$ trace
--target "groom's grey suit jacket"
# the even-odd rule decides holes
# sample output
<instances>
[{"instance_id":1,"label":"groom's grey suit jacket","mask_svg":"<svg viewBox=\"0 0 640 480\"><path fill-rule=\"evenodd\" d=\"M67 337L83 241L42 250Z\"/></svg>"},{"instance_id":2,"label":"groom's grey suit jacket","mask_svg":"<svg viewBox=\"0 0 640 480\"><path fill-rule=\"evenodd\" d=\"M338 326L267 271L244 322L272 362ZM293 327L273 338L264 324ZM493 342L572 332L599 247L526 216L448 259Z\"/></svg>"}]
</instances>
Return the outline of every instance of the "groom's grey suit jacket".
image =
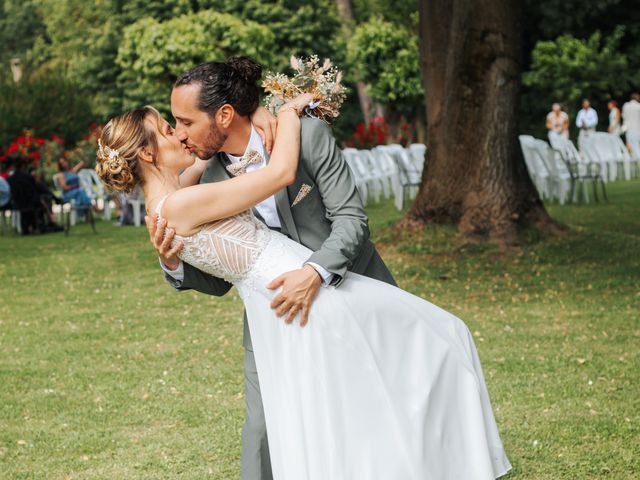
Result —
<instances>
[{"instance_id":1,"label":"groom's grey suit jacket","mask_svg":"<svg viewBox=\"0 0 640 480\"><path fill-rule=\"evenodd\" d=\"M369 231L367 217L360 197L348 166L328 126L319 119L301 118L301 144L300 159L294 183L274 195L283 233L314 252L308 260L321 266L335 276L332 285L339 286L348 270L395 285L394 279L369 239ZM183 282L178 282L167 274L166 280L179 290L193 289L209 295L222 296L233 286L224 280L205 273L185 263ZM230 179L220 153L211 158L200 179L200 184ZM312 188L304 198L292 206L303 184ZM244 347L251 349L251 341L245 316Z\"/></svg>"}]
</instances>

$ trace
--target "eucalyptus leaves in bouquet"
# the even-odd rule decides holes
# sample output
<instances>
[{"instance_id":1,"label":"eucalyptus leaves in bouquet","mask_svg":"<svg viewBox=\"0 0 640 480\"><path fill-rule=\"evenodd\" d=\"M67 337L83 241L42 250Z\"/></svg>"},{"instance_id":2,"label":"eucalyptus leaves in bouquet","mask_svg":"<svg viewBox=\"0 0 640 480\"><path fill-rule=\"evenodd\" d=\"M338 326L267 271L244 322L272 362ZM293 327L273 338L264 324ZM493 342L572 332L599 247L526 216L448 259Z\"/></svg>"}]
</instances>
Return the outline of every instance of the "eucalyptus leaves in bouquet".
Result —
<instances>
[{"instance_id":1,"label":"eucalyptus leaves in bouquet","mask_svg":"<svg viewBox=\"0 0 640 480\"><path fill-rule=\"evenodd\" d=\"M327 58L321 65L317 56L313 55L306 60L292 56L290 60L290 64L295 73L291 78L281 73L276 74L269 72L262 85L269 94L265 100L266 108L275 114L283 104L301 94L312 93L316 101L305 109L305 114L331 123L339 114L340 108L346 98L346 88L341 84L342 74Z\"/></svg>"}]
</instances>

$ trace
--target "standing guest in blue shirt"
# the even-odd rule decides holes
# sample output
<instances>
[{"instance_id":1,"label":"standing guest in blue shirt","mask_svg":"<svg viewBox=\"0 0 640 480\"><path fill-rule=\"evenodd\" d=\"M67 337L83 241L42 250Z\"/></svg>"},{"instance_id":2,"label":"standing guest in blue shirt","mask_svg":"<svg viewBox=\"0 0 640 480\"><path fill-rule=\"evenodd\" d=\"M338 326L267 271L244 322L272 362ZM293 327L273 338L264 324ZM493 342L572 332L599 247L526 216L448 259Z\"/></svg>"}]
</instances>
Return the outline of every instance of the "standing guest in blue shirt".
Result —
<instances>
[{"instance_id":1,"label":"standing guest in blue shirt","mask_svg":"<svg viewBox=\"0 0 640 480\"><path fill-rule=\"evenodd\" d=\"M579 144L592 133L595 132L598 122L598 116L596 111L590 105L590 101L587 99L583 99L582 104L582 108L579 112L576 119L576 126L580 129L579 138Z\"/></svg>"}]
</instances>

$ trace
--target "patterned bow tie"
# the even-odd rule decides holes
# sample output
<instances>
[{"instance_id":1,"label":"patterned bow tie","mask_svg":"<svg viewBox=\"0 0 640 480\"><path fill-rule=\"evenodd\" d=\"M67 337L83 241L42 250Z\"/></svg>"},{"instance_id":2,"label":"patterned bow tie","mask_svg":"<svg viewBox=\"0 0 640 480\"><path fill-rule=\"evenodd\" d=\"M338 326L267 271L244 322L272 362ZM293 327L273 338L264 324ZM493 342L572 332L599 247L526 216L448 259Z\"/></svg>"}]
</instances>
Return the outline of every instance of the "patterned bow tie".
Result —
<instances>
[{"instance_id":1,"label":"patterned bow tie","mask_svg":"<svg viewBox=\"0 0 640 480\"><path fill-rule=\"evenodd\" d=\"M246 168L250 165L254 164L258 164L262 162L262 157L260 153L255 150L251 150L249 153L242 157L240 161L235 163L232 163L226 166L227 171L234 176L246 173Z\"/></svg>"}]
</instances>

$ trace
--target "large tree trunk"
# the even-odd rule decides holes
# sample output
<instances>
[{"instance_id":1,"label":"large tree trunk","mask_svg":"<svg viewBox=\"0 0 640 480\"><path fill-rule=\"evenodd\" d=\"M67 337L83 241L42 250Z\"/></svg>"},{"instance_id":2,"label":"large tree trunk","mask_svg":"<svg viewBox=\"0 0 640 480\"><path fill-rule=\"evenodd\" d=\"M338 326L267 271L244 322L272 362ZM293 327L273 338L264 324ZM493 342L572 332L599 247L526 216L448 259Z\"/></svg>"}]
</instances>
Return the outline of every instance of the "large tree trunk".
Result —
<instances>
[{"instance_id":1,"label":"large tree trunk","mask_svg":"<svg viewBox=\"0 0 640 480\"><path fill-rule=\"evenodd\" d=\"M488 239L510 243L517 239L518 226L527 221L541 227L553 225L524 166L517 139L517 114L521 67L521 2L517 0L421 0L419 5L422 68L427 102L427 135L428 153L421 186L417 197L407 214L406 223L437 221L458 223L461 234L470 239Z\"/></svg>"},{"instance_id":2,"label":"large tree trunk","mask_svg":"<svg viewBox=\"0 0 640 480\"><path fill-rule=\"evenodd\" d=\"M372 119L373 103L372 98L366 93L366 85L361 80L356 83L356 88L362 113L365 125L367 126ZM343 24L346 31L350 33L351 26L350 25L354 19L351 0L336 0L338 11L343 20Z\"/></svg>"}]
</instances>

